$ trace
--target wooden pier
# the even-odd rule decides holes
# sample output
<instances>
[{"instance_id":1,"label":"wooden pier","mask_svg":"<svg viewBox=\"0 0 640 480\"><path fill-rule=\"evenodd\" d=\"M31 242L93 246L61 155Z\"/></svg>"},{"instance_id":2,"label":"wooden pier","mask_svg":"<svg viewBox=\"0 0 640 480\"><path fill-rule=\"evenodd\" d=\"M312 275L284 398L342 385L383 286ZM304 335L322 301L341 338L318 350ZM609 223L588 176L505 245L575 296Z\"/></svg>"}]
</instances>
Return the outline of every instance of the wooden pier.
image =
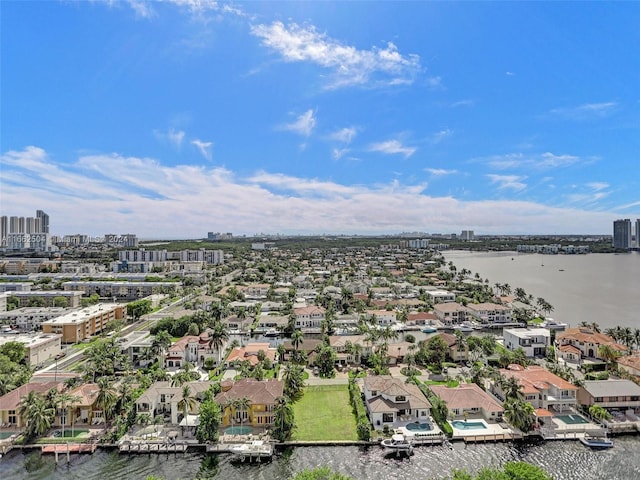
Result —
<instances>
[{"instance_id":1,"label":"wooden pier","mask_svg":"<svg viewBox=\"0 0 640 480\"><path fill-rule=\"evenodd\" d=\"M59 463L59 454L66 455L67 464L70 463L70 453L86 453L93 454L98 446L94 443L68 443L66 444L57 444L43 445L41 449L41 454L54 454L56 464Z\"/></svg>"}]
</instances>

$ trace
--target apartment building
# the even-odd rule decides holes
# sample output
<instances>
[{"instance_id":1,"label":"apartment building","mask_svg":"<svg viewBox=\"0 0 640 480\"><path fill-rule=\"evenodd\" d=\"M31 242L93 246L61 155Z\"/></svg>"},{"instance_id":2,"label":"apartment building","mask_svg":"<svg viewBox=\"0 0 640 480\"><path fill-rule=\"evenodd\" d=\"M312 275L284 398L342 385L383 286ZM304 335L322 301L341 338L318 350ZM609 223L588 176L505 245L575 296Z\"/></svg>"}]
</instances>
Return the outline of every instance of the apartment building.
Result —
<instances>
[{"instance_id":1,"label":"apartment building","mask_svg":"<svg viewBox=\"0 0 640 480\"><path fill-rule=\"evenodd\" d=\"M533 328L531 329L503 329L504 345L508 350L514 351L521 347L528 358L545 356L547 348L551 345L551 334L550 330L543 328Z\"/></svg>"},{"instance_id":2,"label":"apartment building","mask_svg":"<svg viewBox=\"0 0 640 480\"><path fill-rule=\"evenodd\" d=\"M46 321L42 325L43 333L53 333L62 335L62 343L77 343L103 331L109 322L126 317L126 305L122 304L99 304L72 312L57 318Z\"/></svg>"},{"instance_id":3,"label":"apartment building","mask_svg":"<svg viewBox=\"0 0 640 480\"><path fill-rule=\"evenodd\" d=\"M54 357L61 352L61 341L62 335L58 334L44 333L39 333L35 334L0 334L0 346L8 342L17 342L22 343L25 347L25 358L27 365L34 366L42 363L49 359Z\"/></svg>"}]
</instances>

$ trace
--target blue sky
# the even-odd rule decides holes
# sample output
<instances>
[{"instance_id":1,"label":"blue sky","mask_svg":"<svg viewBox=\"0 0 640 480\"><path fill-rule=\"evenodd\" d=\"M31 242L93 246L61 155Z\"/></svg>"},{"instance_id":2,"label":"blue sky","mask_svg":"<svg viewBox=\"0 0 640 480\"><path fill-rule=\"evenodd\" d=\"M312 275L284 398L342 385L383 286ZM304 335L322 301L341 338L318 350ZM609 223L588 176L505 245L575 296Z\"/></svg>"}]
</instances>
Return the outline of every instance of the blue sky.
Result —
<instances>
[{"instance_id":1,"label":"blue sky","mask_svg":"<svg viewBox=\"0 0 640 480\"><path fill-rule=\"evenodd\" d=\"M205 237L207 231L317 234L322 233L374 234L412 231L455 233L468 228L479 234L538 233L611 233L613 219L640 216L640 4L636 2L274 2L220 3L193 0L133 1L1 2L1 214L31 216L40 208L50 213L52 234L130 232L145 238Z\"/></svg>"}]
</instances>

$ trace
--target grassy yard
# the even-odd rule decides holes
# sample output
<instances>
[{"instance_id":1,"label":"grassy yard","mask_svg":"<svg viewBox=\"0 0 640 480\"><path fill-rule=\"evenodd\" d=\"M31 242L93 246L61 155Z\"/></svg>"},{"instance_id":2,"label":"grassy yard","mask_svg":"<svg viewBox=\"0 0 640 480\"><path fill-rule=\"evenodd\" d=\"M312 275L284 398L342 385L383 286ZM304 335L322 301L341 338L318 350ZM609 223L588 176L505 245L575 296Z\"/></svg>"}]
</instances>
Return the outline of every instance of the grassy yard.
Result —
<instances>
[{"instance_id":1,"label":"grassy yard","mask_svg":"<svg viewBox=\"0 0 640 480\"><path fill-rule=\"evenodd\" d=\"M349 400L348 385L326 385L324 386L310 386L306 388L303 398L293 405L297 428L294 432L292 440L310 441L357 440L356 421Z\"/></svg>"}]
</instances>

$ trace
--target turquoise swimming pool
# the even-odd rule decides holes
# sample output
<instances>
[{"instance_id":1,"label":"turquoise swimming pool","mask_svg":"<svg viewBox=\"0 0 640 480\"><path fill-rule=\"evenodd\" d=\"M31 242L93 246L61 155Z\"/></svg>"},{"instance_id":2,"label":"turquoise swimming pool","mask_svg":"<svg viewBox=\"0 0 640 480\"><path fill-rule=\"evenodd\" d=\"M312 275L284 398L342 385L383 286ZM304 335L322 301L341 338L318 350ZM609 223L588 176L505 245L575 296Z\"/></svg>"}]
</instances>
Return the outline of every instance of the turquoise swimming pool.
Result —
<instances>
[{"instance_id":1,"label":"turquoise swimming pool","mask_svg":"<svg viewBox=\"0 0 640 480\"><path fill-rule=\"evenodd\" d=\"M224 431L225 435L247 435L251 433L252 433L252 428L248 426L231 426L233 427L229 427Z\"/></svg>"},{"instance_id":2,"label":"turquoise swimming pool","mask_svg":"<svg viewBox=\"0 0 640 480\"><path fill-rule=\"evenodd\" d=\"M433 426L428 422L414 422L406 425L405 427L407 430L420 432L421 431L429 431L433 430Z\"/></svg>"},{"instance_id":3,"label":"turquoise swimming pool","mask_svg":"<svg viewBox=\"0 0 640 480\"><path fill-rule=\"evenodd\" d=\"M483 422L479 421L463 421L457 420L450 423L455 428L462 430L468 430L487 429L487 426Z\"/></svg>"}]
</instances>

